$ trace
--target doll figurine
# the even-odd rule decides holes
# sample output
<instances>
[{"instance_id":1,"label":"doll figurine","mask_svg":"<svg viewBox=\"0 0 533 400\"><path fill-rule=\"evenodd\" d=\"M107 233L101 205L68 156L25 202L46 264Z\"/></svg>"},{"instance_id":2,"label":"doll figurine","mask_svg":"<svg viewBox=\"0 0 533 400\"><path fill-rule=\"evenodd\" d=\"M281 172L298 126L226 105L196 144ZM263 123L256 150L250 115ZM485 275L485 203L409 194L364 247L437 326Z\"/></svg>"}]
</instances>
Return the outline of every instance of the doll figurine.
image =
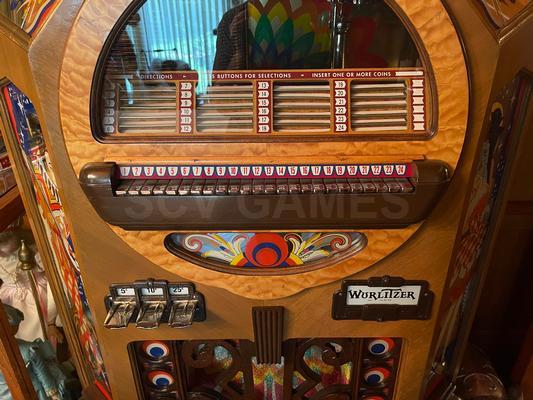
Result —
<instances>
[{"instance_id":1,"label":"doll figurine","mask_svg":"<svg viewBox=\"0 0 533 400\"><path fill-rule=\"evenodd\" d=\"M64 366L59 364L54 354L52 347L49 342L38 339L32 342L16 339L23 359L27 368L36 393L39 400L68 400L73 399L67 387L67 376L63 370ZM13 331L13 336L17 333L19 324L24 318L23 313L15 308L8 305L2 304L7 315L9 323ZM0 374L0 400L13 400L2 374Z\"/></svg>"}]
</instances>

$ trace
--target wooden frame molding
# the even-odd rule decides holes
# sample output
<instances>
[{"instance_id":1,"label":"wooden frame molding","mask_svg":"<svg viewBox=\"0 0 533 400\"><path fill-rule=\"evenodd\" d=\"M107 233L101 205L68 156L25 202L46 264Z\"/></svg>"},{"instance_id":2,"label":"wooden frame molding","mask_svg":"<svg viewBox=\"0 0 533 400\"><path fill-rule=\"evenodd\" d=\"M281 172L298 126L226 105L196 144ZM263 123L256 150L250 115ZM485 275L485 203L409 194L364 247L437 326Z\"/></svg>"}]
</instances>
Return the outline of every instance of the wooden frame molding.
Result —
<instances>
[{"instance_id":1,"label":"wooden frame molding","mask_svg":"<svg viewBox=\"0 0 533 400\"><path fill-rule=\"evenodd\" d=\"M31 37L19 27L10 20L3 15L0 14L0 33L6 36L20 47L26 51L28 51L31 39Z\"/></svg>"}]
</instances>

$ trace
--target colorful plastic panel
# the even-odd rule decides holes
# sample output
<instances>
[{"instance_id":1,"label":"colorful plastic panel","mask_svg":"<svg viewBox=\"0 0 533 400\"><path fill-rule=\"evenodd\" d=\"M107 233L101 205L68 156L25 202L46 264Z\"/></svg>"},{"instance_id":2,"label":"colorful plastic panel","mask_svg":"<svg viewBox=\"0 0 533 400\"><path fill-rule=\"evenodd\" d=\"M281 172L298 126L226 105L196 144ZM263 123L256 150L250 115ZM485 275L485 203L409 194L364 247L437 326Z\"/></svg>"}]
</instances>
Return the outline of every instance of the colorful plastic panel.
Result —
<instances>
[{"instance_id":1,"label":"colorful plastic panel","mask_svg":"<svg viewBox=\"0 0 533 400\"><path fill-rule=\"evenodd\" d=\"M302 233L249 233L215 233L181 234L175 233L168 236L165 244L168 250L180 257L205 267L225 272L233 272L238 273L250 270L255 272L281 270L299 272L303 266L306 270L326 266L354 255L366 247L366 236L360 233L314 233L310 232Z\"/></svg>"},{"instance_id":2,"label":"colorful plastic panel","mask_svg":"<svg viewBox=\"0 0 533 400\"><path fill-rule=\"evenodd\" d=\"M268 400L295 399L317 400L326 398L340 400L356 399L389 400L393 398L395 382L398 371L402 339L386 338L362 339L339 338L335 339L295 339L284 342L282 362L278 364L257 364L254 342L245 340L151 341L132 343L130 347L139 378L138 387L145 399L159 398L246 399Z\"/></svg>"}]
</instances>

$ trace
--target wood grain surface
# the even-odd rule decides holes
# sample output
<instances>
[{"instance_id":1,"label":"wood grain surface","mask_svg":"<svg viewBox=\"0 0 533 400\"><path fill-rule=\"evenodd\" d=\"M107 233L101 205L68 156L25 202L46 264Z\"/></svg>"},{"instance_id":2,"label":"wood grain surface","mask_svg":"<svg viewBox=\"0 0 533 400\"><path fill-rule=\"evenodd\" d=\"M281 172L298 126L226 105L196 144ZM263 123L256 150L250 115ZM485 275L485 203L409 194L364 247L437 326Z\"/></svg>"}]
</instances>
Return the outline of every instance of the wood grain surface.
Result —
<instances>
[{"instance_id":1,"label":"wood grain surface","mask_svg":"<svg viewBox=\"0 0 533 400\"><path fill-rule=\"evenodd\" d=\"M178 159L204 161L223 157L225 161L241 163L283 162L287 160L321 160L325 154L333 162L339 162L346 157L364 159L380 158L391 162L424 158L443 160L453 167L457 165L465 135L468 111L468 84L464 59L457 35L441 3L437 1L399 1L397 5L403 10L402 17L409 20L429 58L437 91L430 96L438 101L438 134L431 140L392 142L353 142L333 143L329 142L288 144L273 143L233 144L229 143L148 145L102 144L95 141L90 128L89 95L95 66L106 37L130 1L116 1L110 7L104 0L94 0L84 4L68 38L62 65L59 100L61 125L70 160L76 175L86 163L107 160L128 160L139 162L156 159L172 161ZM396 250L413 234L417 226L404 230L368 231L369 247L352 259L332 267L298 276L278 278L272 277L271 288L267 290L257 284L257 278L266 283L265 278L238 277L207 270L178 259L165 251L162 245L165 232L128 232L112 227L117 235L136 251L163 268L186 278L211 284L247 297L268 299L291 295L306 288L337 280L366 268Z\"/></svg>"},{"instance_id":2,"label":"wood grain surface","mask_svg":"<svg viewBox=\"0 0 533 400\"><path fill-rule=\"evenodd\" d=\"M449 264L492 82L499 48L472 5L462 0L449 0L457 24L464 33L464 44L471 62L471 104L469 100L467 72L459 38L442 3L437 0L396 1L405 17L411 21L427 52L434 73L438 106L438 133L432 141L403 142L357 143L240 144L102 145L93 140L89 124L89 97L92 75L102 46L113 25L130 1L76 0L63 0L60 7L30 48L32 66L42 103L49 142L67 212L72 223L73 237L89 300L97 323L96 327L115 399L132 399L135 395L134 376L129 365L127 343L138 340L177 340L230 338L253 339L252 306L283 306L287 312L284 339L307 337L403 337L405 342L394 400L410 400L420 398ZM403 161L425 157L445 160L456 169L450 188L424 224L400 231L366 231L372 239L368 248L353 259L310 273L299 275L300 281L276 277L240 279L243 277L209 271L170 256L160 243L165 232L126 232L109 226L99 218L80 188L76 176L86 162L108 160L126 162L150 162L155 160L173 162L206 162L213 160L276 162L287 160L321 160L326 153L328 160L391 160ZM106 312L102 301L111 283L132 281L150 277L172 281L191 280L206 297L208 316L206 322L193 324L189 329L175 330L163 325L155 331L141 331L131 325L123 331L105 330L102 325ZM332 321L331 316L331 297L344 276L359 279L393 274L408 279L427 280L436 297L432 318L427 321L403 321L384 323L357 321ZM469 135L464 140L469 115Z\"/></svg>"}]
</instances>

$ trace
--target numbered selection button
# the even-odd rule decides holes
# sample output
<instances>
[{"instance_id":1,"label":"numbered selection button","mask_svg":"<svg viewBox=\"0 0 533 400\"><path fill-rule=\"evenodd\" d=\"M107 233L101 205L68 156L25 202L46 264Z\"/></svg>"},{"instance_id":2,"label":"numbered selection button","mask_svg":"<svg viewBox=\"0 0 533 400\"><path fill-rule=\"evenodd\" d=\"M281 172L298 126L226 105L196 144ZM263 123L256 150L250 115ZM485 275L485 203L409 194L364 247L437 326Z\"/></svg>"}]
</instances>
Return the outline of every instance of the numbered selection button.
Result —
<instances>
[{"instance_id":1,"label":"numbered selection button","mask_svg":"<svg viewBox=\"0 0 533 400\"><path fill-rule=\"evenodd\" d=\"M256 85L256 99L257 107L256 111L257 125L257 129L259 133L270 133L272 130L272 83L269 81L258 81Z\"/></svg>"},{"instance_id":2,"label":"numbered selection button","mask_svg":"<svg viewBox=\"0 0 533 400\"><path fill-rule=\"evenodd\" d=\"M348 82L345 80L333 80L334 110L334 131L337 133L344 133L348 132L348 107L349 103L348 94Z\"/></svg>"}]
</instances>

